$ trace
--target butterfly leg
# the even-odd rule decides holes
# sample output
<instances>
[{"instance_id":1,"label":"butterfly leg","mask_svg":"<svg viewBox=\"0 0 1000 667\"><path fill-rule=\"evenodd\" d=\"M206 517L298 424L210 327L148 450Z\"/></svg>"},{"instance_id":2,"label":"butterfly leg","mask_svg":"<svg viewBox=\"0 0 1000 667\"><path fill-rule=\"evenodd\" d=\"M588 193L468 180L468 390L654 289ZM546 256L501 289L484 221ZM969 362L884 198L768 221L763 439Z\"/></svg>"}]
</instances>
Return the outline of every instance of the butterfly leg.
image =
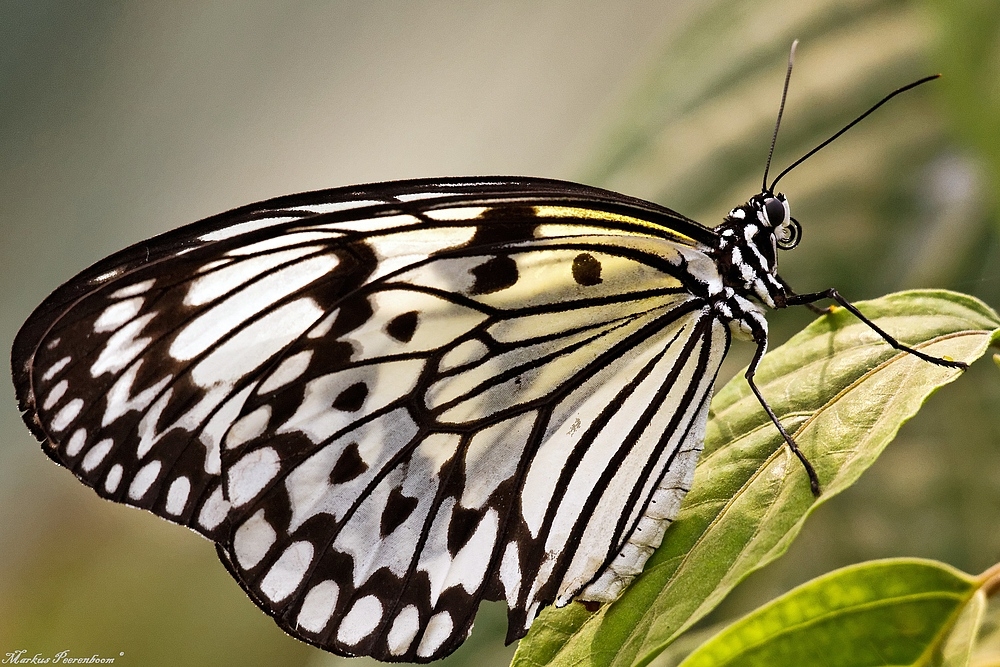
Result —
<instances>
[{"instance_id":1,"label":"butterfly leg","mask_svg":"<svg viewBox=\"0 0 1000 667\"><path fill-rule=\"evenodd\" d=\"M814 496L820 496L820 486L818 477L812 465L790 435L785 429L761 393L754 380L757 368L766 350L766 337L757 340L757 350L745 373L745 377L751 389L769 417L774 424L789 447L805 468L810 482L810 487Z\"/></svg>"},{"instance_id":2,"label":"butterfly leg","mask_svg":"<svg viewBox=\"0 0 1000 667\"><path fill-rule=\"evenodd\" d=\"M839 294L835 287L824 291L808 294L798 294L790 295L786 301L786 305L810 305L817 301L824 299L832 299L850 312L874 331L890 345L895 349L914 355L921 359L940 366L955 368L964 370L968 368L968 364L958 361L944 359L932 356L901 343L879 327L865 316L852 304Z\"/></svg>"},{"instance_id":3,"label":"butterfly leg","mask_svg":"<svg viewBox=\"0 0 1000 667\"><path fill-rule=\"evenodd\" d=\"M799 305L803 305L815 314L822 315L832 312L832 306L825 308L820 308L810 301ZM775 277L785 290L786 295L786 299L797 296L789 284L779 275Z\"/></svg>"}]
</instances>

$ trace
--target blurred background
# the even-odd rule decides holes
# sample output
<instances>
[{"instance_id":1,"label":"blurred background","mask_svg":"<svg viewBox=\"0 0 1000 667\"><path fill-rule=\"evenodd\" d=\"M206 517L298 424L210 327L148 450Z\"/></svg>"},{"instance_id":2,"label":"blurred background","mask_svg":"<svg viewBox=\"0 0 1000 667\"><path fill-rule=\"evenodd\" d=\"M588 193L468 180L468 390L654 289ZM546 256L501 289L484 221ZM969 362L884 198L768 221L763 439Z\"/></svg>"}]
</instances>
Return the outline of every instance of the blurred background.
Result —
<instances>
[{"instance_id":1,"label":"blurred background","mask_svg":"<svg viewBox=\"0 0 1000 667\"><path fill-rule=\"evenodd\" d=\"M835 286L853 301L911 287L949 287L1000 305L1000 7L994 0L735 0L487 2L65 2L22 0L0 3L0 347L7 350L20 324L48 292L86 266L133 242L238 205L291 192L380 180L449 175L518 174L575 180L660 202L710 225L758 190L789 46L802 40L774 164L782 168L892 89L933 71L945 78L898 99L782 180L781 184L805 233L798 250L782 255L782 275L801 292ZM343 660L290 639L250 603L217 561L212 545L185 529L99 498L46 458L20 421L9 381L0 392L0 652L115 656L119 665L335 665ZM925 556L977 574L1000 559L1000 374L987 358L933 398L856 486L819 509L786 556L744 582L705 624L734 618L799 583L841 565L886 556ZM487 667L508 663L513 647L502 648L505 612L496 604L482 609L474 635L449 661ZM773 345L784 340L813 317L803 309L770 315ZM723 372L732 376L749 358L751 346L737 345Z\"/></svg>"}]
</instances>

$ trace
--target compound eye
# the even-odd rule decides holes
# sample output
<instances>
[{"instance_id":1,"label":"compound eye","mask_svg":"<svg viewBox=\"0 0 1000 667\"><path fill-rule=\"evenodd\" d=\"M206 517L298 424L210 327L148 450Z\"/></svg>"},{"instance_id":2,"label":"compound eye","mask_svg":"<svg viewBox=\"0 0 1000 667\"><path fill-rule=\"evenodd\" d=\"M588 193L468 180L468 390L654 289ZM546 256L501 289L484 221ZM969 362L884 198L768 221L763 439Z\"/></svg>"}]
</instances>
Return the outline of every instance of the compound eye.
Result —
<instances>
[{"instance_id":1,"label":"compound eye","mask_svg":"<svg viewBox=\"0 0 1000 667\"><path fill-rule=\"evenodd\" d=\"M785 207L783 202L776 198L772 197L765 200L764 205L765 214L769 222L773 228L777 228L785 222Z\"/></svg>"},{"instance_id":2,"label":"compound eye","mask_svg":"<svg viewBox=\"0 0 1000 667\"><path fill-rule=\"evenodd\" d=\"M797 221L793 218L789 218L787 222L776 230L776 242L778 247L783 250L788 250L797 246L801 238L801 227Z\"/></svg>"}]
</instances>

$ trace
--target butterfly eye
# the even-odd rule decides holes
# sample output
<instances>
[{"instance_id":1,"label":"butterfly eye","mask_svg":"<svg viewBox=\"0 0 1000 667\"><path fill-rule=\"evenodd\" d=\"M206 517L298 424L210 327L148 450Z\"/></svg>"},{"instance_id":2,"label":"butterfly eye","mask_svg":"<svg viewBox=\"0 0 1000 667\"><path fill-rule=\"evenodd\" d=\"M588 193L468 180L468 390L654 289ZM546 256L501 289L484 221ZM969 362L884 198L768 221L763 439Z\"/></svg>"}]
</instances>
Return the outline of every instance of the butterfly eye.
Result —
<instances>
[{"instance_id":1,"label":"butterfly eye","mask_svg":"<svg viewBox=\"0 0 1000 667\"><path fill-rule=\"evenodd\" d=\"M787 222L776 229L776 237L777 246L783 250L788 250L797 246L801 238L801 226L794 218L790 218Z\"/></svg>"},{"instance_id":2,"label":"butterfly eye","mask_svg":"<svg viewBox=\"0 0 1000 667\"><path fill-rule=\"evenodd\" d=\"M764 205L765 214L772 227L777 228L785 221L785 215L786 211L784 203L776 198L772 197L765 200Z\"/></svg>"}]
</instances>

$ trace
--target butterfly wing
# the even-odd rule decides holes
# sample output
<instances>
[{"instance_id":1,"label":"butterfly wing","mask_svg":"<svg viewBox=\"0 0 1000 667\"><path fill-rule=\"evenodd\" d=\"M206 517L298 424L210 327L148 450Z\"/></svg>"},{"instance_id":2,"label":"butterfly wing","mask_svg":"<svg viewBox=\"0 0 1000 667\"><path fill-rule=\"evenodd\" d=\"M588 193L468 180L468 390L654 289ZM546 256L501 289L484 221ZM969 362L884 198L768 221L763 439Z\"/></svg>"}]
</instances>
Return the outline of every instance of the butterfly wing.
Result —
<instances>
[{"instance_id":1,"label":"butterfly wing","mask_svg":"<svg viewBox=\"0 0 1000 667\"><path fill-rule=\"evenodd\" d=\"M254 600L292 634L341 653L420 662L446 655L465 639L481 599L505 600L510 608L510 639L522 636L542 605L574 598L613 599L657 545L689 482L701 440L712 382L730 341L726 326L704 309L695 281L711 279L714 268L702 253L712 232L665 209L583 186L529 178L384 184L274 200L184 228L114 256L65 285L40 307L18 335L12 361L24 416L52 456L104 496L151 510L219 541L223 560Z\"/></svg>"}]
</instances>

